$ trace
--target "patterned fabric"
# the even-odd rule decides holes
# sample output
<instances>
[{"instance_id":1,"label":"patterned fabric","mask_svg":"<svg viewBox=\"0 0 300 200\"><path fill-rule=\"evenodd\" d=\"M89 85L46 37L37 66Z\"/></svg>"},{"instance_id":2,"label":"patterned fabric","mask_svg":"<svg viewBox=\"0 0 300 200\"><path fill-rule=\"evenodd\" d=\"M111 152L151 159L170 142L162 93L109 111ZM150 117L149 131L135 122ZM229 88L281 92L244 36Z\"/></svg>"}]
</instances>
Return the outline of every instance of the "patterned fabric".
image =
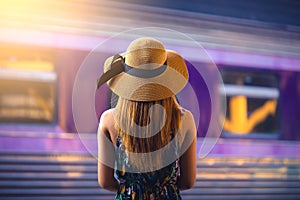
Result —
<instances>
[{"instance_id":1,"label":"patterned fabric","mask_svg":"<svg viewBox=\"0 0 300 200\"><path fill-rule=\"evenodd\" d=\"M178 159L169 165L161 169L152 172L142 173L131 173L120 170L116 170L116 177L120 184L118 191L115 197L115 200L182 200L177 186L178 168L179 170ZM117 144L116 142L117 150L117 161L118 169L125 169L128 162L127 156L122 144L122 141L120 137L117 137Z\"/></svg>"}]
</instances>

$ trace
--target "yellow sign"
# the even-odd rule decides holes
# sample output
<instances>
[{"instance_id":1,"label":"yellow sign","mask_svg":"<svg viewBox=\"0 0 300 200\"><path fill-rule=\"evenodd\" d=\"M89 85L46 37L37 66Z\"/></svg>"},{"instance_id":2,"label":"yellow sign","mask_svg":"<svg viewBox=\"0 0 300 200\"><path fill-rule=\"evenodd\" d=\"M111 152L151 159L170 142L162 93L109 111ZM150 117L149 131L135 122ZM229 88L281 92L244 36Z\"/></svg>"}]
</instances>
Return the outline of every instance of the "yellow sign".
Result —
<instances>
[{"instance_id":1,"label":"yellow sign","mask_svg":"<svg viewBox=\"0 0 300 200\"><path fill-rule=\"evenodd\" d=\"M266 101L263 105L255 110L248 117L247 97L242 95L238 96L234 96L230 97L229 104L230 115L230 119L225 118L224 123L224 130L235 133L240 134L246 134L252 131L254 127L258 124L262 122L270 115L275 115L277 104L277 100L274 100L276 99Z\"/></svg>"}]
</instances>

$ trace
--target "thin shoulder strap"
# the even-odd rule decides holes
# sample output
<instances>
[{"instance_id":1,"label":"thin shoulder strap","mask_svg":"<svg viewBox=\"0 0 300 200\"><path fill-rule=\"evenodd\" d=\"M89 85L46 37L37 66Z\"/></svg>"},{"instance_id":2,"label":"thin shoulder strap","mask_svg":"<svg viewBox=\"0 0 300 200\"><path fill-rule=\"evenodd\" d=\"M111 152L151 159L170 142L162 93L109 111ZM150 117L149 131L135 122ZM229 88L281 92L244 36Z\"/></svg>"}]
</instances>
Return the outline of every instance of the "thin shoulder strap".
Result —
<instances>
[{"instance_id":1,"label":"thin shoulder strap","mask_svg":"<svg viewBox=\"0 0 300 200\"><path fill-rule=\"evenodd\" d=\"M181 108L181 116L183 116L186 110L183 108Z\"/></svg>"}]
</instances>

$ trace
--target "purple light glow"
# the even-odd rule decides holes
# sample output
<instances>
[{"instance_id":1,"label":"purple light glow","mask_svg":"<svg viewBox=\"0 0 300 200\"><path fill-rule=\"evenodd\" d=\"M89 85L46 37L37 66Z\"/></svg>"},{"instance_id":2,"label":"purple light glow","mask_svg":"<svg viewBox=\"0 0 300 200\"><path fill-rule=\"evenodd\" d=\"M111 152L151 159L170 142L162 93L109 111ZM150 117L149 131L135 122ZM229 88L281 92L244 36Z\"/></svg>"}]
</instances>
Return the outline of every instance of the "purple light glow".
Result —
<instances>
[{"instance_id":1,"label":"purple light glow","mask_svg":"<svg viewBox=\"0 0 300 200\"><path fill-rule=\"evenodd\" d=\"M0 42L7 43L31 45L47 47L70 49L86 50L90 51L110 37L111 36L103 37L97 36L77 35L64 33L48 32L33 30L27 30L0 28L1 35ZM216 64L221 64L252 67L257 68L272 69L285 70L300 71L300 58L288 56L271 55L252 52L241 52L229 50L217 49L206 47L204 46L208 53ZM180 51L187 60L202 61L199 57L198 47L194 47L179 45L176 46L172 45L172 49L180 49ZM109 44L114 44L106 47L105 46L106 52L122 52L126 49L132 38L122 40L115 40Z\"/></svg>"}]
</instances>

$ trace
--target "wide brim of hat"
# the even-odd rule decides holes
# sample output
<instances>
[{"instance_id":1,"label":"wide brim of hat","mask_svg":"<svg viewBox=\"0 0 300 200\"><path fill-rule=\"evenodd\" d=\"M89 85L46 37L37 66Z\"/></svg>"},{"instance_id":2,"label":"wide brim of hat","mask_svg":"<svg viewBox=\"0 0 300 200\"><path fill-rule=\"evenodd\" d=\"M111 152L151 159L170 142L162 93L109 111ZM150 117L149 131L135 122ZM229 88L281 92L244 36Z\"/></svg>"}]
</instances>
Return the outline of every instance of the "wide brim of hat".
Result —
<instances>
[{"instance_id":1,"label":"wide brim of hat","mask_svg":"<svg viewBox=\"0 0 300 200\"><path fill-rule=\"evenodd\" d=\"M123 72L108 81L107 83L109 87L114 93L123 98L135 101L154 101L164 99L175 95L182 90L188 81L188 70L183 58L177 52L170 50L166 50L167 54L167 67L162 73L157 76L149 78L142 78L128 74L129 73ZM107 71L113 57L109 57L105 62L104 67L104 71ZM120 55L125 55L125 52Z\"/></svg>"}]
</instances>

